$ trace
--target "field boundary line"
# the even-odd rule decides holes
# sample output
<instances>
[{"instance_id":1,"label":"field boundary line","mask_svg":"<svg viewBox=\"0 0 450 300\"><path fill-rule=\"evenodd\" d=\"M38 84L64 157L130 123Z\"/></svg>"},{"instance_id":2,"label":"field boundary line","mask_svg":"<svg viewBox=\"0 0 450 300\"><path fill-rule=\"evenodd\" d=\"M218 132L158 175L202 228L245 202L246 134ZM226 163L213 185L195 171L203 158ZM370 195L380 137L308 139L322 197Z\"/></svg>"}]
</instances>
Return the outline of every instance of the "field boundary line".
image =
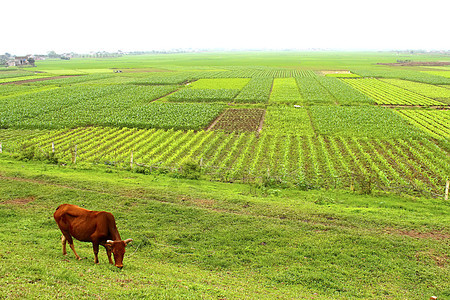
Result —
<instances>
[{"instance_id":1,"label":"field boundary line","mask_svg":"<svg viewBox=\"0 0 450 300\"><path fill-rule=\"evenodd\" d=\"M155 102L170 95L177 92L184 87L180 87L174 91L171 92L155 99L148 102L151 103Z\"/></svg>"},{"instance_id":2,"label":"field boundary line","mask_svg":"<svg viewBox=\"0 0 450 300\"><path fill-rule=\"evenodd\" d=\"M259 126L257 130L258 133L260 133L262 129L265 119L266 112L267 112L265 108L261 117Z\"/></svg>"},{"instance_id":3,"label":"field boundary line","mask_svg":"<svg viewBox=\"0 0 450 300\"><path fill-rule=\"evenodd\" d=\"M213 128L217 123L223 116L224 115L226 110L227 110L229 109L225 109L211 124L207 127L206 131L209 131L213 129Z\"/></svg>"}]
</instances>

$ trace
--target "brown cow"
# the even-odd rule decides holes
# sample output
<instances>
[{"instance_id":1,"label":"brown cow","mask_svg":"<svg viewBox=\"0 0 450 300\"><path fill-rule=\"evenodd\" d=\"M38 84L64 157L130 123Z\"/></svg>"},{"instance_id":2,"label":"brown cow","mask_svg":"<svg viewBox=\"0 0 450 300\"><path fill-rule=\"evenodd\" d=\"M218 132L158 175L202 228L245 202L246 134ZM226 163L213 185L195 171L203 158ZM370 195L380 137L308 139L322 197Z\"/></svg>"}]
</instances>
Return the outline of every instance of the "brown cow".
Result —
<instances>
[{"instance_id":1,"label":"brown cow","mask_svg":"<svg viewBox=\"0 0 450 300\"><path fill-rule=\"evenodd\" d=\"M63 255L67 255L66 246L66 241L68 242L77 259L81 260L80 256L76 253L73 242L72 237L84 242L92 242L95 259L95 263L99 263L98 259L99 245L104 246L106 250L110 264L113 264L111 257L111 252L113 253L116 267L123 268L123 259L126 245L133 239L122 240L116 226L114 217L111 213L103 211L93 211L85 209L75 205L67 204L62 204L56 210L54 214L54 218L60 229L63 234L61 238L62 243Z\"/></svg>"}]
</instances>

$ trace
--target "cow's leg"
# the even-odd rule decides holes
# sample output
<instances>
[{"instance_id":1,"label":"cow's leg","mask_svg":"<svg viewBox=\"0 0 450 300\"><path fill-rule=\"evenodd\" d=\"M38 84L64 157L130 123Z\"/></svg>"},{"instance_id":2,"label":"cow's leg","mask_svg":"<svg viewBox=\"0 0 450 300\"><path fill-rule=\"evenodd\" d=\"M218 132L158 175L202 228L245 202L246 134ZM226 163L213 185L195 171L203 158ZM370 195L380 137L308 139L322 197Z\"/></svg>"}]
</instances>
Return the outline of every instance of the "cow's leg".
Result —
<instances>
[{"instance_id":1,"label":"cow's leg","mask_svg":"<svg viewBox=\"0 0 450 300\"><path fill-rule=\"evenodd\" d=\"M62 247L63 255L67 255L66 246L66 241L67 241L64 235L61 236Z\"/></svg>"},{"instance_id":2,"label":"cow's leg","mask_svg":"<svg viewBox=\"0 0 450 300\"><path fill-rule=\"evenodd\" d=\"M66 241L68 242L70 247L78 260L80 260L82 259L76 252L74 247L73 240L70 234L66 232L63 231L63 236L61 240L62 240L63 248L63 254L65 255L67 254L66 249Z\"/></svg>"},{"instance_id":3,"label":"cow's leg","mask_svg":"<svg viewBox=\"0 0 450 300\"><path fill-rule=\"evenodd\" d=\"M109 261L110 264L114 264L114 263L111 258L111 256L112 252L110 247L106 246L105 247Z\"/></svg>"},{"instance_id":4,"label":"cow's leg","mask_svg":"<svg viewBox=\"0 0 450 300\"><path fill-rule=\"evenodd\" d=\"M98 257L99 247L99 243L97 242L93 242L93 250L95 258L94 262L97 264L99 263Z\"/></svg>"}]
</instances>

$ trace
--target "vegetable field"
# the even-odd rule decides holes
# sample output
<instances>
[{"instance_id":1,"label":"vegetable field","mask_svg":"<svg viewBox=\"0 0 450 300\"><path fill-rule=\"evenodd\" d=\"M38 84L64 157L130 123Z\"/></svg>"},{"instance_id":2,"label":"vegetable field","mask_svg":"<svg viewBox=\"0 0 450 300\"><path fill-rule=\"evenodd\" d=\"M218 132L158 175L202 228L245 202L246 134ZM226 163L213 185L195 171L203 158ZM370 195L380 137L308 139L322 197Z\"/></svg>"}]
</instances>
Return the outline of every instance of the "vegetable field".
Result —
<instances>
[{"instance_id":1,"label":"vegetable field","mask_svg":"<svg viewBox=\"0 0 450 300\"><path fill-rule=\"evenodd\" d=\"M450 132L450 81L445 77L427 73L419 67L379 66L375 57L343 60L330 57L323 61L316 59L314 55L298 53L275 59L268 54L267 60L257 59L248 54L245 60L228 60L227 56L194 60L167 61L156 56L142 56L132 66L123 61L118 68L110 61L80 60L74 69L65 69L47 61L36 67L39 75L24 70L0 71L0 113L0 139L2 155L46 157L53 151L58 163L69 164L83 163L112 165L146 172L159 171L180 173L188 162L201 166L203 176L213 180L248 182L271 182L279 186L292 185L303 189L326 188L365 190L372 189L421 192L440 195L450 174L449 144ZM76 74L80 76L16 84L11 82L40 77L51 77L60 74ZM380 57L383 61L399 59L395 56ZM122 67L124 72L114 73Z\"/></svg>"},{"instance_id":2,"label":"vegetable field","mask_svg":"<svg viewBox=\"0 0 450 300\"><path fill-rule=\"evenodd\" d=\"M134 163L148 168L174 170L181 168L186 161L200 162L206 173L219 180L247 182L268 174L281 181L306 185L311 188L321 186L347 188L355 181L359 184L368 181L381 188L405 188L409 186L419 189L438 193L444 185L450 169L448 162L448 143L430 137L402 138L376 138L324 135L315 136L290 134L284 135L276 132L259 135L249 132L244 132L237 134L220 131L186 131L154 129L133 129L123 128L119 130L108 127L85 127L81 128L46 132L28 141L26 145L34 145L47 153L52 151L52 143L61 160L70 163L74 158L76 145L77 161L125 166L130 166L132 152Z\"/></svg>"}]
</instances>

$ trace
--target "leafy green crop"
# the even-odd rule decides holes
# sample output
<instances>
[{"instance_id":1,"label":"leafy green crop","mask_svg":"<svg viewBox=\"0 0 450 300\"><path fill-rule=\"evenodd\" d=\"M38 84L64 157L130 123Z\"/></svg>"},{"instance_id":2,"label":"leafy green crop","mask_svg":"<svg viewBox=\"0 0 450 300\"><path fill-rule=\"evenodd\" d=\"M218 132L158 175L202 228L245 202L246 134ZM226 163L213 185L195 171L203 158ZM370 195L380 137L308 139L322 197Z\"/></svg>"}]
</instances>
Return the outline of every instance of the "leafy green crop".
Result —
<instances>
[{"instance_id":1,"label":"leafy green crop","mask_svg":"<svg viewBox=\"0 0 450 300\"><path fill-rule=\"evenodd\" d=\"M354 107L332 106L314 106L309 108L314 126L318 133L329 135L354 136L361 137L388 138L392 138L396 137L403 138L408 138L424 136L424 133L407 122L390 109L377 107L363 106Z\"/></svg>"},{"instance_id":2,"label":"leafy green crop","mask_svg":"<svg viewBox=\"0 0 450 300\"><path fill-rule=\"evenodd\" d=\"M269 103L275 103L280 104L278 103L289 104L301 104L303 101L298 89L296 82L294 78L276 78L273 83L272 92L270 96Z\"/></svg>"}]
</instances>

